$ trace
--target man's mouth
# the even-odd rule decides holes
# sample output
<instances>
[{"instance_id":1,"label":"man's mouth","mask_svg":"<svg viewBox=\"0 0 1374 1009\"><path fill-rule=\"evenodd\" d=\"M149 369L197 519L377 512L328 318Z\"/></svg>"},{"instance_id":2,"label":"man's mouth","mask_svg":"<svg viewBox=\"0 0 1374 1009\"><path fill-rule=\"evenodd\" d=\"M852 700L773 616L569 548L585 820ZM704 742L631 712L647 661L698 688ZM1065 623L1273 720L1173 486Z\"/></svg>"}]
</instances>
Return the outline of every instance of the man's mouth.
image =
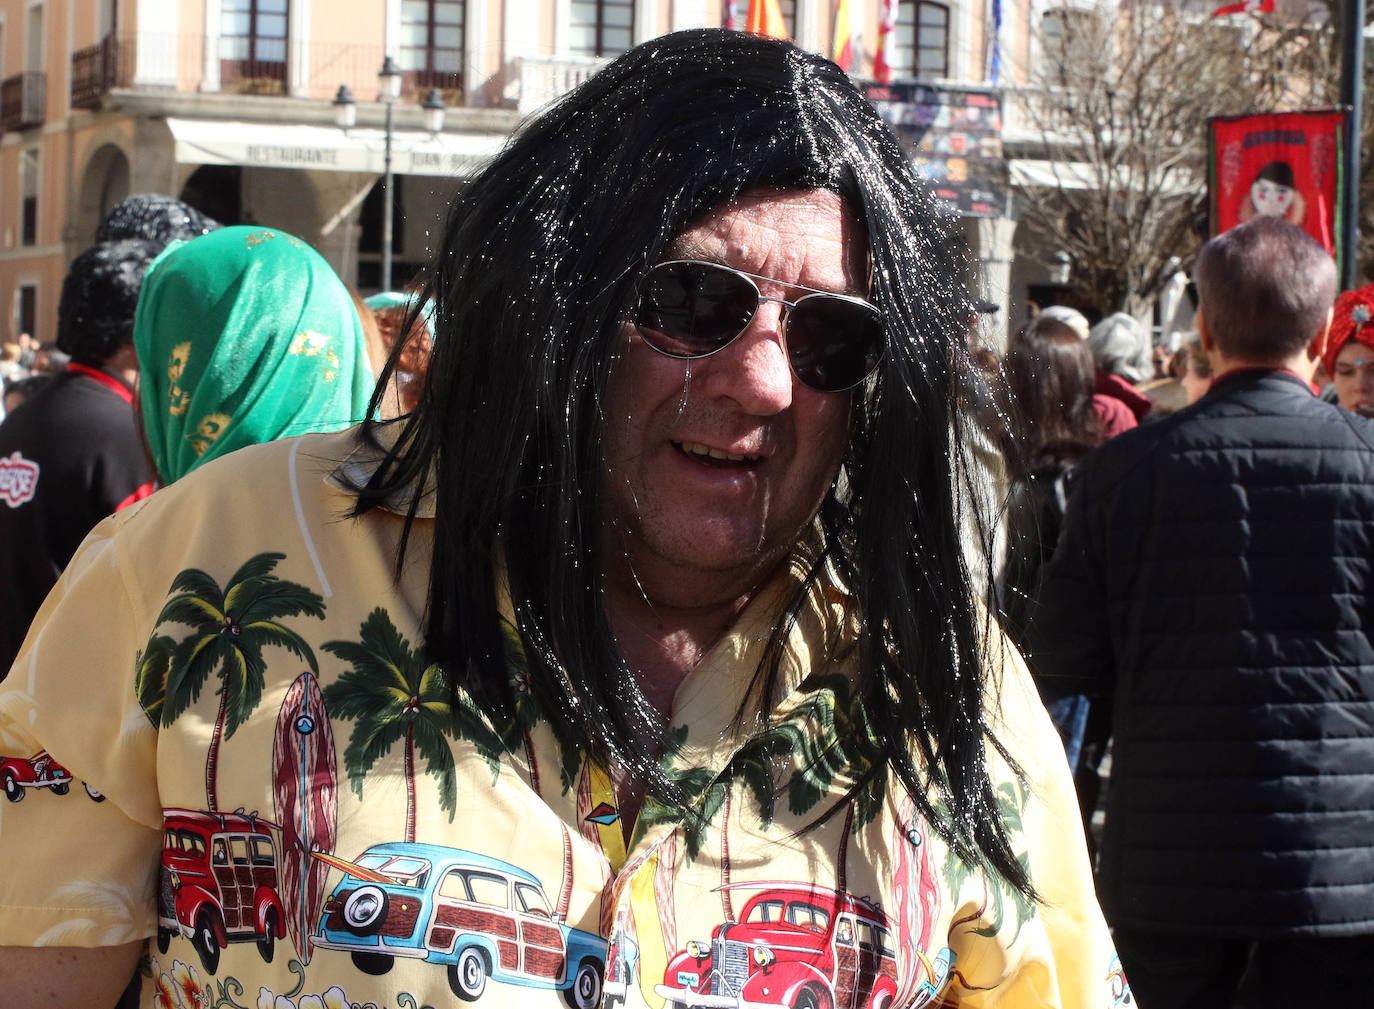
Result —
<instances>
[{"instance_id":1,"label":"man's mouth","mask_svg":"<svg viewBox=\"0 0 1374 1009\"><path fill-rule=\"evenodd\" d=\"M726 467L751 465L760 461L762 456L734 453L699 443L684 441L672 441L673 447L694 461L710 465Z\"/></svg>"}]
</instances>

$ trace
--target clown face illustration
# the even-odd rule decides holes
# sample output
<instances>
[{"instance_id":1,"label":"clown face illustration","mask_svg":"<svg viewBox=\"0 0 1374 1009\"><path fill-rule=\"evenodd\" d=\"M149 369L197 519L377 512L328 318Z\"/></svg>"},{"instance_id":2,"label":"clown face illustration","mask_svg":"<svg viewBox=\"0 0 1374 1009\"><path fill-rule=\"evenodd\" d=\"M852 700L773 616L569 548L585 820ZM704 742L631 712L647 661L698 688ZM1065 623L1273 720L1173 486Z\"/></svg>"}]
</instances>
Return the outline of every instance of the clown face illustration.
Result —
<instances>
[{"instance_id":1,"label":"clown face illustration","mask_svg":"<svg viewBox=\"0 0 1374 1009\"><path fill-rule=\"evenodd\" d=\"M1259 177L1251 186L1251 198L1257 213L1262 216L1284 217L1292 206L1296 195L1295 188Z\"/></svg>"},{"instance_id":2,"label":"clown face illustration","mask_svg":"<svg viewBox=\"0 0 1374 1009\"><path fill-rule=\"evenodd\" d=\"M1297 189L1294 168L1286 162L1274 161L1265 165L1256 175L1249 189L1249 197L1240 208L1239 219L1245 221L1260 216L1276 217L1300 226L1305 216L1305 199Z\"/></svg>"}]
</instances>

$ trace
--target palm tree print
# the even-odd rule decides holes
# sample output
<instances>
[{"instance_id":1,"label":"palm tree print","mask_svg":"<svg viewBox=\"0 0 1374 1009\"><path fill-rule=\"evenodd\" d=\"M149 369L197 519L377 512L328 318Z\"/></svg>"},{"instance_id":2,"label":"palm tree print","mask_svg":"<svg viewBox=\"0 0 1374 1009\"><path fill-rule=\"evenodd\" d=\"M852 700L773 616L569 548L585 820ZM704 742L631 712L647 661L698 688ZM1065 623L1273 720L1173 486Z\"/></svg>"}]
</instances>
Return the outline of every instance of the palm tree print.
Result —
<instances>
[{"instance_id":1,"label":"palm tree print","mask_svg":"<svg viewBox=\"0 0 1374 1009\"><path fill-rule=\"evenodd\" d=\"M517 628L503 616L501 624L505 662L515 691L515 702L511 717L500 732L507 752L514 753L520 748L525 754L531 786L536 794L541 794L541 777L532 735L534 728L544 720L541 707L534 691L533 681L524 647ZM575 743L559 738L561 785L563 794L567 794L578 780L583 750Z\"/></svg>"},{"instance_id":2,"label":"palm tree print","mask_svg":"<svg viewBox=\"0 0 1374 1009\"><path fill-rule=\"evenodd\" d=\"M695 808L682 823L686 859L694 862L702 849L706 827L719 819L721 834L721 908L727 922L735 920L730 887L732 871L729 841L731 790L737 780L753 795L764 830L771 826L781 790L779 773L795 760L798 765L787 784L788 810L795 815L807 815L827 796L839 778L858 779L870 769L881 750L867 718L862 698L854 694L848 677L835 674L809 677L797 688L804 696L783 719L751 737L733 755L718 776L706 768L675 768L673 760L686 742L687 726L671 730L662 762L667 776L695 798ZM845 892L847 850L853 828L871 823L881 809L886 793L886 775L876 775L846 803L837 859L837 890ZM650 826L679 820L678 811L649 797L645 801L636 830L636 841Z\"/></svg>"},{"instance_id":3,"label":"palm tree print","mask_svg":"<svg viewBox=\"0 0 1374 1009\"><path fill-rule=\"evenodd\" d=\"M405 841L416 841L416 756L425 762L425 772L438 780L440 805L452 821L456 811L456 774L450 739L465 739L473 742L490 767L495 782L504 745L502 737L490 727L466 693L452 690L447 676L439 666L427 663L421 648L413 645L399 632L385 610L379 606L362 622L357 641L334 640L321 647L346 662L351 668L323 690L323 698L332 716L355 722L343 759L354 793L362 799L364 781L378 760L398 744L402 744L407 798Z\"/></svg>"},{"instance_id":4,"label":"palm tree print","mask_svg":"<svg viewBox=\"0 0 1374 1009\"><path fill-rule=\"evenodd\" d=\"M829 795L838 779L855 780L865 776L880 757L882 748L867 716L863 698L854 692L850 680L841 674L810 677L799 686L806 696L773 731L782 733L789 741L788 748L795 748L799 765L788 786L789 809L793 814L805 815ZM887 775L873 775L853 798L853 811L845 815L851 827L861 827L871 822L880 810L886 795Z\"/></svg>"},{"instance_id":5,"label":"palm tree print","mask_svg":"<svg viewBox=\"0 0 1374 1009\"><path fill-rule=\"evenodd\" d=\"M220 742L232 736L257 707L263 691L266 666L262 651L271 644L288 650L317 671L315 655L304 639L281 620L302 615L323 620L325 607L322 597L305 587L271 574L284 553L259 553L243 564L222 589L212 576L198 569L185 569L174 580L154 628L168 622L191 626L192 633L173 645L171 637L155 633L136 661L136 693L153 726L169 726L197 699L213 671L219 676L219 706L206 760L207 810L218 810L216 779Z\"/></svg>"},{"instance_id":6,"label":"palm tree print","mask_svg":"<svg viewBox=\"0 0 1374 1009\"><path fill-rule=\"evenodd\" d=\"M686 742L688 731L687 725L669 729L661 762L667 779L679 786L684 794L697 806L681 824L688 860L695 861L705 840L705 829L719 811L725 796L725 785L721 776L713 775L709 768L699 767L681 768L674 766L674 759ZM664 804L651 794L644 797L640 814L637 820L632 845L638 844L648 829L663 823L677 823L681 818L677 807Z\"/></svg>"},{"instance_id":7,"label":"palm tree print","mask_svg":"<svg viewBox=\"0 0 1374 1009\"><path fill-rule=\"evenodd\" d=\"M663 760L666 775L696 799L697 809L683 824L687 858L694 862L702 847L704 830L725 803L728 785L738 780L753 796L764 829L772 825L778 797L784 790L780 782L783 771L795 761L797 767L786 784L789 812L804 816L829 795L838 778L857 778L869 769L880 750L864 712L862 700L853 695L848 679L840 675L807 678L798 689L805 696L779 721L751 737L733 755L718 776L706 768L675 768L673 760L686 742L687 726L671 730ZM855 797L851 826L865 826L878 814L886 793L886 778L878 774ZM649 826L678 819L677 811L647 798L641 815L638 835Z\"/></svg>"},{"instance_id":8,"label":"palm tree print","mask_svg":"<svg viewBox=\"0 0 1374 1009\"><path fill-rule=\"evenodd\" d=\"M765 827L771 824L779 789L776 778L778 763L792 745L790 737L770 730L752 737L735 753L722 771L716 776L707 768L675 768L672 760L686 742L688 727L684 725L670 731L663 762L667 778L681 786L686 794L695 797L696 807L682 823L684 846L689 861L695 861L705 840L706 827L719 817L721 836L722 910L727 921L735 920L729 884L731 880L731 859L729 843L729 826L732 786L738 779L753 795ZM681 819L678 810L647 796L636 827L637 840L651 826Z\"/></svg>"},{"instance_id":9,"label":"palm tree print","mask_svg":"<svg viewBox=\"0 0 1374 1009\"><path fill-rule=\"evenodd\" d=\"M1034 909L1029 899L1019 890L1009 885L1000 875L976 864L970 864L957 856L952 846L947 852L942 873L948 892L956 894L974 872L982 874L984 897L982 905L974 915L951 923L951 929L987 914L988 924L974 930L975 934L987 937L997 935L1002 929L1008 910L1015 917L1011 942L1015 940L1026 921L1030 919ZM1000 783L997 788L997 800L1000 814L1009 838L1024 837L1023 815L1029 798L1029 789L1018 779ZM1029 850L1017 852L1017 860L1030 877Z\"/></svg>"},{"instance_id":10,"label":"palm tree print","mask_svg":"<svg viewBox=\"0 0 1374 1009\"><path fill-rule=\"evenodd\" d=\"M155 634L149 640L144 649L137 654L135 662L135 684L139 703L155 728L162 724L162 713L168 676L176 643L170 636Z\"/></svg>"}]
</instances>

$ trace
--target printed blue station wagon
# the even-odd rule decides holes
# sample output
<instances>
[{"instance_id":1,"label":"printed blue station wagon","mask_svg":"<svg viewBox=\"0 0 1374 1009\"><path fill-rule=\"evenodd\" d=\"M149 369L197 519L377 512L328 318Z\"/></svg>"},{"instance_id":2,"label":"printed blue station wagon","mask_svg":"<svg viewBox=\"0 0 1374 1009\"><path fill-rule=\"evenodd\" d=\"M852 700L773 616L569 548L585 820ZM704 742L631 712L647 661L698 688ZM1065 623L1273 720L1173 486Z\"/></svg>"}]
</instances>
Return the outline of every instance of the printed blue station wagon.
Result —
<instances>
[{"instance_id":1,"label":"printed blue station wagon","mask_svg":"<svg viewBox=\"0 0 1374 1009\"><path fill-rule=\"evenodd\" d=\"M607 940L566 924L551 907L538 878L517 866L470 851L431 844L394 842L371 846L354 862L316 855L345 873L324 905L318 933L311 938L316 946L349 951L357 968L375 975L387 973L398 956L447 965L449 985L459 998L473 1002L482 995L488 979L513 985L560 990L572 1009L592 1009L599 1004L607 951Z\"/></svg>"}]
</instances>

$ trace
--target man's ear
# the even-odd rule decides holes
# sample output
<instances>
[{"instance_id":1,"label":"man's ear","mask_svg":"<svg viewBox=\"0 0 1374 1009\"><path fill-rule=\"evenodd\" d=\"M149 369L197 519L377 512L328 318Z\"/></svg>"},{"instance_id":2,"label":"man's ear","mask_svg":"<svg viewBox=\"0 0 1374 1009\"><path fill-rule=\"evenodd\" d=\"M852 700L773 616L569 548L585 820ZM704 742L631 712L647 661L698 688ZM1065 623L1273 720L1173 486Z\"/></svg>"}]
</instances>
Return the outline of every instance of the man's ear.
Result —
<instances>
[{"instance_id":1,"label":"man's ear","mask_svg":"<svg viewBox=\"0 0 1374 1009\"><path fill-rule=\"evenodd\" d=\"M1314 336L1307 349L1308 359L1314 361L1319 361L1325 354L1330 336L1330 328L1334 315L1334 306L1329 309L1324 323L1318 333Z\"/></svg>"},{"instance_id":2,"label":"man's ear","mask_svg":"<svg viewBox=\"0 0 1374 1009\"><path fill-rule=\"evenodd\" d=\"M1209 332L1206 326L1204 317L1200 304L1198 310L1195 315L1194 324L1198 332L1201 345L1204 351L1210 353L1215 349Z\"/></svg>"}]
</instances>

